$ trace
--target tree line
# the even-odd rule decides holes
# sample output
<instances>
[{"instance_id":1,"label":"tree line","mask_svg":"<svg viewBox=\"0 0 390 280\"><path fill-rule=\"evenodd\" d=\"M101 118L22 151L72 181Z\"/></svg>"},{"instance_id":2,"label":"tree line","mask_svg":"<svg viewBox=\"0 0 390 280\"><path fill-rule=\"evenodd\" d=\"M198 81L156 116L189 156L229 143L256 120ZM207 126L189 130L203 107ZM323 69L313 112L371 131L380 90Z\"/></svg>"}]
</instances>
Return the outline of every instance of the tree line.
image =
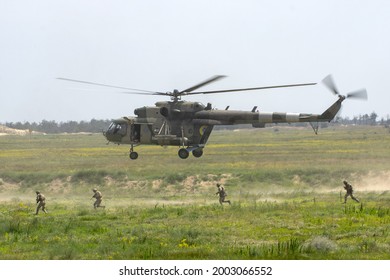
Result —
<instances>
[{"instance_id":1,"label":"tree line","mask_svg":"<svg viewBox=\"0 0 390 280\"><path fill-rule=\"evenodd\" d=\"M92 119L89 121L84 121L76 122L78 121L57 122L53 120L51 121L44 120L38 123L36 122L10 122L4 123L6 127L17 129L34 131L51 134L62 133L78 133L82 132L99 133L106 129L111 122L111 120L100 120ZM337 116L335 118L329 125L335 125L339 124L346 125L382 125L390 128L390 117L378 119L378 115L374 112L370 114L365 114L353 117L353 118ZM303 126L307 123L297 123L291 125L299 126ZM224 129L229 129L229 127L224 127Z\"/></svg>"},{"instance_id":2,"label":"tree line","mask_svg":"<svg viewBox=\"0 0 390 280\"><path fill-rule=\"evenodd\" d=\"M38 123L36 122L9 122L5 123L5 126L15 129L35 131L49 134L66 133L77 133L84 132L95 133L99 133L106 129L111 122L111 120L99 120L93 119L89 121L84 121L76 122L78 121L57 122L53 120L50 121L44 120Z\"/></svg>"},{"instance_id":3,"label":"tree line","mask_svg":"<svg viewBox=\"0 0 390 280\"><path fill-rule=\"evenodd\" d=\"M350 124L357 125L379 125L377 124L384 125L390 125L390 120L388 115L386 119L382 117L379 121L378 119L378 115L374 112L370 113L372 114L367 114L356 116L351 119L348 117L343 118L338 116L337 115L334 121L337 123L345 124L346 125Z\"/></svg>"}]
</instances>

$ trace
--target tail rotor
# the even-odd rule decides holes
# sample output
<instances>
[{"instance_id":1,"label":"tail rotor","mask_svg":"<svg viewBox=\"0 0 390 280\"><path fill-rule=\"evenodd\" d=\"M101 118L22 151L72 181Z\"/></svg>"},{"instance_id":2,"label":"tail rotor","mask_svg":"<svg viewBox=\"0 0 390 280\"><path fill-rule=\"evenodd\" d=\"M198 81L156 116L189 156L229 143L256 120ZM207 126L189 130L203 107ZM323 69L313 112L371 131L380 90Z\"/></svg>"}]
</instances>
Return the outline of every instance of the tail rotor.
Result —
<instances>
[{"instance_id":1,"label":"tail rotor","mask_svg":"<svg viewBox=\"0 0 390 280\"><path fill-rule=\"evenodd\" d=\"M346 98L350 98L357 99L367 100L368 98L366 89L362 89L358 90L351 92L346 95Z\"/></svg>"},{"instance_id":2,"label":"tail rotor","mask_svg":"<svg viewBox=\"0 0 390 280\"><path fill-rule=\"evenodd\" d=\"M321 118L330 121L335 117L340 114L340 110L342 107L342 103L345 99L349 98L356 99L367 100L367 93L366 89L362 89L351 92L345 95L340 94L340 93L336 85L332 76L328 74L322 81L327 88L334 94L338 96L338 100L327 109L321 116Z\"/></svg>"},{"instance_id":3,"label":"tail rotor","mask_svg":"<svg viewBox=\"0 0 390 280\"><path fill-rule=\"evenodd\" d=\"M368 98L367 92L366 89L362 89L353 91L345 95L341 95L336 85L332 76L333 75L327 75L322 81L325 86L334 94L344 99L350 98L355 99L367 100Z\"/></svg>"}]
</instances>

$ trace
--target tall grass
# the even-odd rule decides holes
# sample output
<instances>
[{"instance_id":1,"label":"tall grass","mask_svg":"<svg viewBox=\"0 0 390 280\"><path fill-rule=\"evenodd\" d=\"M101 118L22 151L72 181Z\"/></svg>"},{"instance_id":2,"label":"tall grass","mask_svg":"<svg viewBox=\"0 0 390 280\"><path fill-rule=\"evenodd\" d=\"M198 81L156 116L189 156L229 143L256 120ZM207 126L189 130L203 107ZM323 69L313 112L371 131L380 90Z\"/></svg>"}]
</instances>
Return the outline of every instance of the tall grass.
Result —
<instances>
[{"instance_id":1,"label":"tall grass","mask_svg":"<svg viewBox=\"0 0 390 280\"><path fill-rule=\"evenodd\" d=\"M217 203L201 206L191 204L185 205L153 207L129 206L95 210L91 207L77 206L84 202L75 202L71 208L63 209L61 202L52 204L50 214L34 216L32 207L27 213L16 211L13 204L8 203L0 207L1 213L5 213L7 209L13 209L12 214L6 215L2 214L0 231L1 259L191 259L387 259L390 239L389 230L390 214L382 211L372 201L363 211L349 206L346 213L343 205L332 202L325 203L301 202L266 202L244 203L230 207L221 207ZM331 200L331 195L327 194L324 199Z\"/></svg>"}]
</instances>

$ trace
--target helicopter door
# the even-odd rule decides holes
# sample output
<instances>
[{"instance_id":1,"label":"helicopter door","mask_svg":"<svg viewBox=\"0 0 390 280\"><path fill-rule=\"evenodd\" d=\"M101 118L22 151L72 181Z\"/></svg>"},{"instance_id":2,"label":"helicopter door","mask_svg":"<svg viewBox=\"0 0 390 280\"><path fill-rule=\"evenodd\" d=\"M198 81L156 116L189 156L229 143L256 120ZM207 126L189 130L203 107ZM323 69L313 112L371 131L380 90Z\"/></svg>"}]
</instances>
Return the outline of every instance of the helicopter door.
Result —
<instances>
[{"instance_id":1,"label":"helicopter door","mask_svg":"<svg viewBox=\"0 0 390 280\"><path fill-rule=\"evenodd\" d=\"M141 124L140 127L140 138L139 138L141 143L144 144L151 144L152 142L152 125L150 124Z\"/></svg>"},{"instance_id":2,"label":"helicopter door","mask_svg":"<svg viewBox=\"0 0 390 280\"><path fill-rule=\"evenodd\" d=\"M141 125L139 124L131 124L130 141L134 143L139 143L140 141L141 129Z\"/></svg>"}]
</instances>

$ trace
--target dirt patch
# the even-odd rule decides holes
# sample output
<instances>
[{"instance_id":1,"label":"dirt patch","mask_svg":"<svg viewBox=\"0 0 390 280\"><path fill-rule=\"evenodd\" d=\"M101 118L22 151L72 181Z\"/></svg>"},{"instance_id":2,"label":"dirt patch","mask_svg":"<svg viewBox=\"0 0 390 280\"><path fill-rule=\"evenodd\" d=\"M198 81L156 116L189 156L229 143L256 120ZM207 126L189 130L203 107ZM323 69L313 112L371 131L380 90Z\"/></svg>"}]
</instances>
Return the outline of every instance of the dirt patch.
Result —
<instances>
[{"instance_id":1,"label":"dirt patch","mask_svg":"<svg viewBox=\"0 0 390 280\"><path fill-rule=\"evenodd\" d=\"M0 136L12 135L16 135L23 136L30 135L43 134L45 133L42 133L34 131L28 129L24 130L10 128L3 125L0 125Z\"/></svg>"},{"instance_id":2,"label":"dirt patch","mask_svg":"<svg viewBox=\"0 0 390 280\"><path fill-rule=\"evenodd\" d=\"M12 183L7 182L0 178L0 192L15 192L19 190L20 188L20 184Z\"/></svg>"},{"instance_id":3,"label":"dirt patch","mask_svg":"<svg viewBox=\"0 0 390 280\"><path fill-rule=\"evenodd\" d=\"M153 190L157 190L160 189L163 183L163 180L161 179L156 180L152 181L152 188Z\"/></svg>"},{"instance_id":4,"label":"dirt patch","mask_svg":"<svg viewBox=\"0 0 390 280\"><path fill-rule=\"evenodd\" d=\"M111 177L110 176L106 176L105 178L104 176L104 179L106 186L111 186L115 184L115 180Z\"/></svg>"},{"instance_id":5,"label":"dirt patch","mask_svg":"<svg viewBox=\"0 0 390 280\"><path fill-rule=\"evenodd\" d=\"M59 179L55 179L48 184L47 188L46 188L48 193L59 194L57 193L65 194L70 193L72 190L71 186L67 183L69 182L65 182Z\"/></svg>"},{"instance_id":6,"label":"dirt patch","mask_svg":"<svg viewBox=\"0 0 390 280\"><path fill-rule=\"evenodd\" d=\"M212 174L208 174L205 180L200 180L198 183L199 186L206 188L216 187L217 182L218 183L222 185L225 185L229 180L233 178L232 174L223 174L219 176L217 175ZM200 177L198 176L197 176L198 178Z\"/></svg>"},{"instance_id":7,"label":"dirt patch","mask_svg":"<svg viewBox=\"0 0 390 280\"><path fill-rule=\"evenodd\" d=\"M107 176L101 188L108 190L110 195L124 193L128 190L142 193L151 191L151 197L154 192L159 192L165 196L186 195L190 198L192 194L208 194L213 195L216 191L216 184L229 185L230 181L235 179L232 174L225 174L219 175L209 174L207 175L192 175L188 176L182 180L169 184L163 179L158 179L150 181L144 180L136 180L118 181L111 177ZM28 190L23 187L23 182L18 183L8 182L0 178L0 201L9 201L18 199L35 197L35 190L42 190L45 194L50 195L58 194L59 196L72 194L72 192L80 193L86 186L93 187L85 183L73 187L70 176L65 179L55 179L48 183L38 186L34 186ZM296 187L292 188L284 188L280 186L258 186L253 189L242 189L238 186L232 187L234 194L253 196L258 200L276 201L279 194L293 193L297 191L310 193L314 191L318 193L344 192L342 181L339 186L331 187L319 187L314 190L310 188L300 188L301 180L300 176L295 176L292 180ZM370 172L364 176L357 174L352 174L345 179L353 185L355 192L381 192L390 191L390 171L384 171L382 172ZM170 203L166 201L158 201L158 203ZM228 193L232 190L228 186ZM145 193L145 198L149 195Z\"/></svg>"}]
</instances>

